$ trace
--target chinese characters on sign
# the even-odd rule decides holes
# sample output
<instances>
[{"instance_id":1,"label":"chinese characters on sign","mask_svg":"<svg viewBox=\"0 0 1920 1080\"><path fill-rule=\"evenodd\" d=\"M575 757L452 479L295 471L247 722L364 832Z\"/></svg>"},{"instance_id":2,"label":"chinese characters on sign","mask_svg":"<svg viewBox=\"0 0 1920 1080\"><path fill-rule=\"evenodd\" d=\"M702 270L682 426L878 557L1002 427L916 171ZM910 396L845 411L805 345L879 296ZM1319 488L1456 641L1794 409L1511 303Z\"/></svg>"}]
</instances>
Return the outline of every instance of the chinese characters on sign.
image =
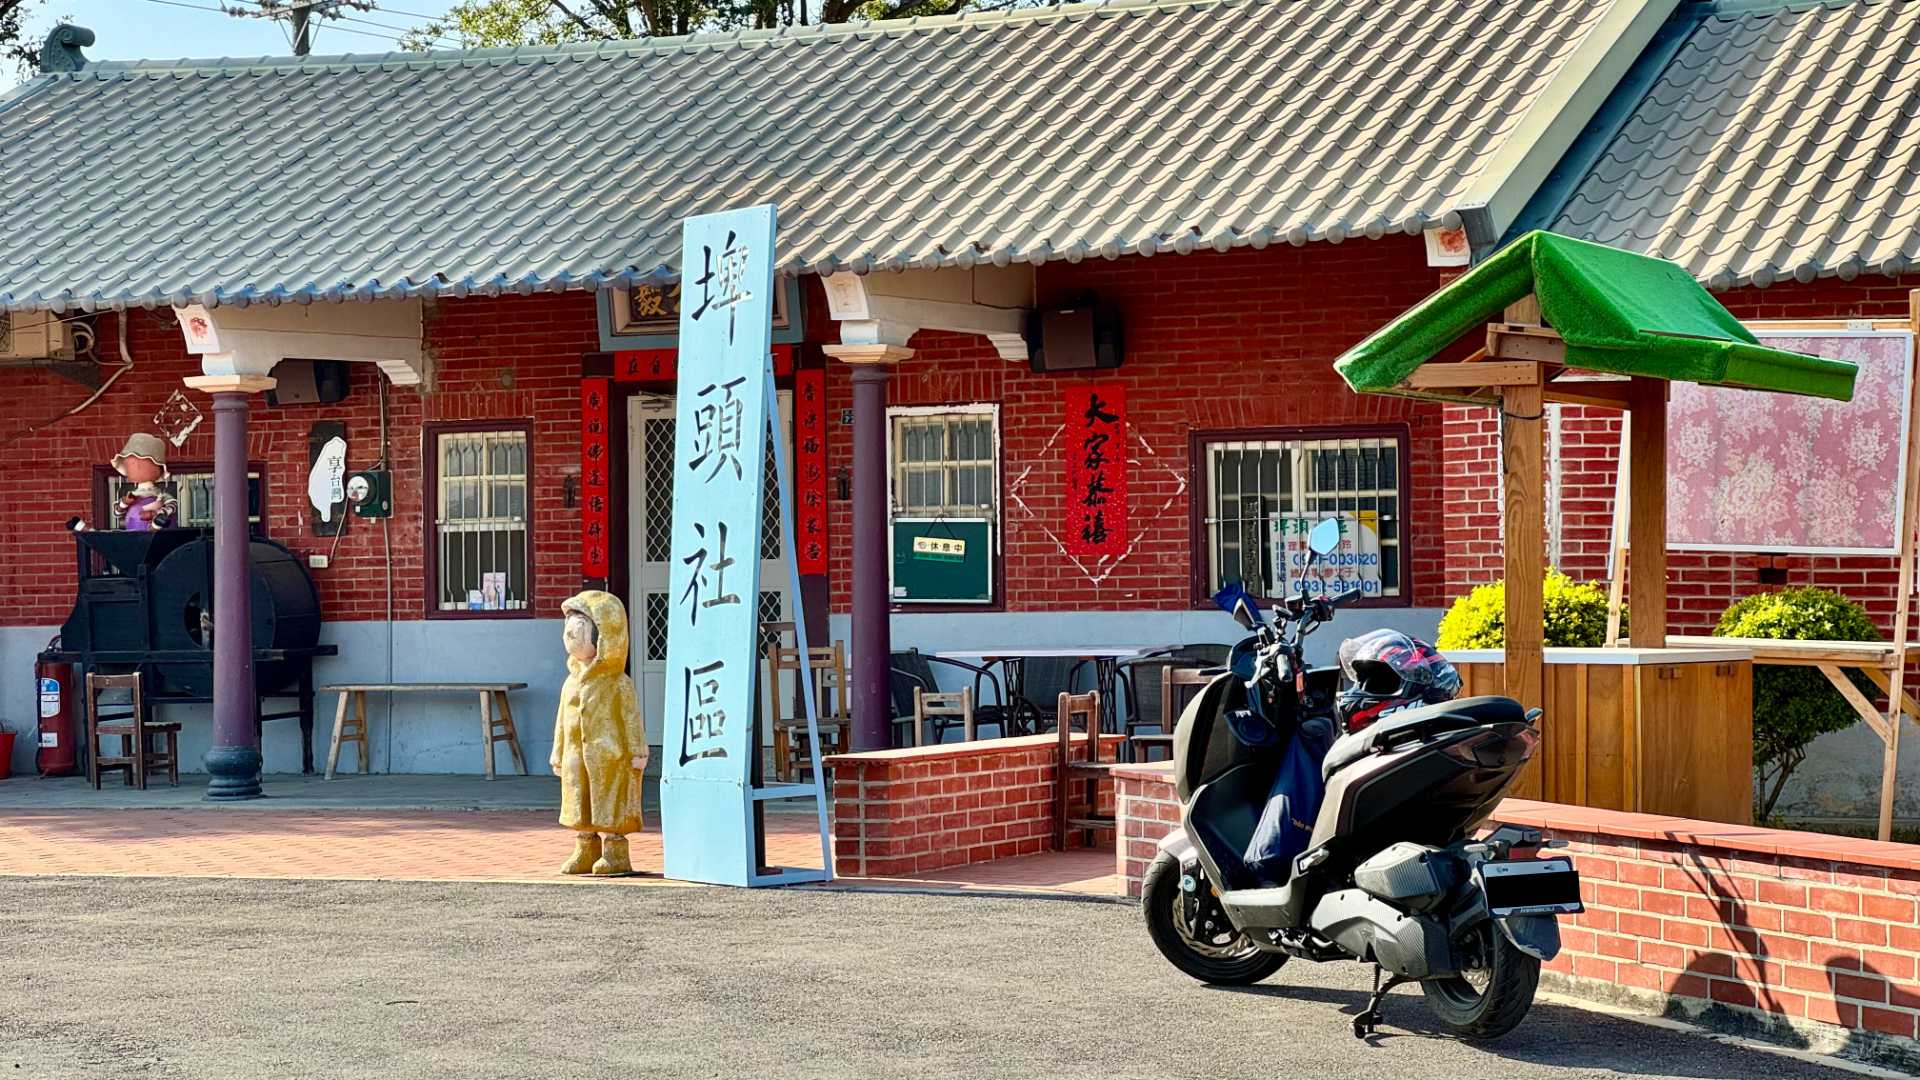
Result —
<instances>
[{"instance_id":1,"label":"chinese characters on sign","mask_svg":"<svg viewBox=\"0 0 1920 1080\"><path fill-rule=\"evenodd\" d=\"M677 378L677 349L617 350L613 355L613 378L616 382L671 383ZM793 373L793 345L773 346L773 362L776 375L785 376Z\"/></svg>"},{"instance_id":2,"label":"chinese characters on sign","mask_svg":"<svg viewBox=\"0 0 1920 1080\"><path fill-rule=\"evenodd\" d=\"M683 232L683 266L687 275L680 319L667 635L664 721L665 765L661 791L664 867L669 877L732 885L769 884L763 843L753 810L757 799L786 796L757 786L756 677L759 665L763 493L768 465L761 443L767 436L774 397L769 298L772 294L773 209L766 206L690 218ZM817 801L824 859L827 805L817 762L806 793ZM806 649L804 612L799 612L797 578L786 582L799 648ZM778 881L823 880L829 871L783 872ZM781 528L794 529L791 502L782 491ZM784 468L782 438L775 438L777 462Z\"/></svg>"},{"instance_id":3,"label":"chinese characters on sign","mask_svg":"<svg viewBox=\"0 0 1920 1080\"><path fill-rule=\"evenodd\" d=\"M825 369L809 368L795 373L795 446L796 555L798 572L804 576L828 573L827 536L828 532L825 380Z\"/></svg>"},{"instance_id":4,"label":"chinese characters on sign","mask_svg":"<svg viewBox=\"0 0 1920 1080\"><path fill-rule=\"evenodd\" d=\"M604 581L610 573L609 540L609 502L610 492L608 415L609 384L607 379L592 378L581 381L582 431L581 448L581 572L583 578Z\"/></svg>"},{"instance_id":5,"label":"chinese characters on sign","mask_svg":"<svg viewBox=\"0 0 1920 1080\"><path fill-rule=\"evenodd\" d=\"M1072 556L1107 557L1122 555L1128 547L1126 425L1124 388L1119 382L1072 385L1066 391L1065 449L1067 472L1067 494L1066 549Z\"/></svg>"},{"instance_id":6,"label":"chinese characters on sign","mask_svg":"<svg viewBox=\"0 0 1920 1080\"><path fill-rule=\"evenodd\" d=\"M736 307L756 297L747 279L749 260L752 253L746 241L738 238L730 229L717 256L713 244L701 244L703 274L693 282L700 288L701 305L690 314L695 322L717 309L725 318L727 345L733 345L737 323ZM764 296L772 290L770 283L761 292L764 307Z\"/></svg>"},{"instance_id":7,"label":"chinese characters on sign","mask_svg":"<svg viewBox=\"0 0 1920 1080\"><path fill-rule=\"evenodd\" d=\"M932 561L961 563L965 561L966 543L963 539L947 537L917 536L912 539L912 551L915 558Z\"/></svg>"},{"instance_id":8,"label":"chinese characters on sign","mask_svg":"<svg viewBox=\"0 0 1920 1080\"><path fill-rule=\"evenodd\" d=\"M1364 509L1356 513L1334 515L1341 528L1341 543L1335 551L1308 566L1308 534L1323 518L1308 516L1274 516L1270 522L1270 548L1274 554L1273 581L1282 584L1282 595L1300 594L1337 596L1357 589L1367 598L1382 596L1381 555L1377 512Z\"/></svg>"}]
</instances>

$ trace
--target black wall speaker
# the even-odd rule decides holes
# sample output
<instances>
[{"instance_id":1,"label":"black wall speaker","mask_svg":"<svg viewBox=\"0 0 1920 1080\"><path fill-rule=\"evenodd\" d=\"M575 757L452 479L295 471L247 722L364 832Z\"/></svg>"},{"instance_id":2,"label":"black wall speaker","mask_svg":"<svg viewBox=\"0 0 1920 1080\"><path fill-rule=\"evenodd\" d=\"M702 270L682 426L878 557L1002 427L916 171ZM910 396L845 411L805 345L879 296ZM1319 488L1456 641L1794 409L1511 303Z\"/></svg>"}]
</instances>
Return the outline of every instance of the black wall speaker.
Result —
<instances>
[{"instance_id":1,"label":"black wall speaker","mask_svg":"<svg viewBox=\"0 0 1920 1080\"><path fill-rule=\"evenodd\" d=\"M347 396L348 376L346 361L288 359L277 363L270 374L278 381L276 387L268 392L268 403L273 406L299 404L322 404L340 401Z\"/></svg>"},{"instance_id":2,"label":"black wall speaker","mask_svg":"<svg viewBox=\"0 0 1920 1080\"><path fill-rule=\"evenodd\" d=\"M1123 360L1122 323L1119 310L1088 297L1081 301L1036 312L1028 321L1027 338L1030 368L1037 373L1094 370L1118 368Z\"/></svg>"}]
</instances>

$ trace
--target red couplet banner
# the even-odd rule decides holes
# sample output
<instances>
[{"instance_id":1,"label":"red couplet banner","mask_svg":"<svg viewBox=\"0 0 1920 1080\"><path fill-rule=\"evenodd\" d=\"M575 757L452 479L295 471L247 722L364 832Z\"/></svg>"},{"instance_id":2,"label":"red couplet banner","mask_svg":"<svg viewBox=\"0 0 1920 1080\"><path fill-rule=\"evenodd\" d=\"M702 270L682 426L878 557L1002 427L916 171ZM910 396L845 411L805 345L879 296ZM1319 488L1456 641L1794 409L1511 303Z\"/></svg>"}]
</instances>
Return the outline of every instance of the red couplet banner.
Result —
<instances>
[{"instance_id":1,"label":"red couplet banner","mask_svg":"<svg viewBox=\"0 0 1920 1080\"><path fill-rule=\"evenodd\" d=\"M581 448L581 571L583 579L606 579L610 572L609 541L610 487L609 380L604 378L582 379L581 390L582 433Z\"/></svg>"},{"instance_id":2,"label":"red couplet banner","mask_svg":"<svg viewBox=\"0 0 1920 1080\"><path fill-rule=\"evenodd\" d=\"M795 517L797 570L802 575L827 574L827 567L826 426L825 371L821 368L806 368L795 372Z\"/></svg>"},{"instance_id":3,"label":"red couplet banner","mask_svg":"<svg viewBox=\"0 0 1920 1080\"><path fill-rule=\"evenodd\" d=\"M1126 411L1124 385L1116 382L1069 385L1066 391L1065 445L1067 482L1066 548L1071 555L1090 557L1119 556L1128 546L1127 495Z\"/></svg>"}]
</instances>

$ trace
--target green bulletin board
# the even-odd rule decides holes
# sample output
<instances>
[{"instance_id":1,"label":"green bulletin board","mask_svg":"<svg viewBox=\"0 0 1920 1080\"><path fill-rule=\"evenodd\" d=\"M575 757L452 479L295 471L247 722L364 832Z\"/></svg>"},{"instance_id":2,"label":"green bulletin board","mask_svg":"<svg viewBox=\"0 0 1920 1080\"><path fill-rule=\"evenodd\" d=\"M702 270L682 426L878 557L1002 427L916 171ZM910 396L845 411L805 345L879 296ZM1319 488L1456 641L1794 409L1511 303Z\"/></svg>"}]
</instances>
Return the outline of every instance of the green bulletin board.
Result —
<instances>
[{"instance_id":1,"label":"green bulletin board","mask_svg":"<svg viewBox=\"0 0 1920 1080\"><path fill-rule=\"evenodd\" d=\"M992 577L991 522L982 518L903 518L894 520L892 534L892 596L895 603L992 603Z\"/></svg>"}]
</instances>

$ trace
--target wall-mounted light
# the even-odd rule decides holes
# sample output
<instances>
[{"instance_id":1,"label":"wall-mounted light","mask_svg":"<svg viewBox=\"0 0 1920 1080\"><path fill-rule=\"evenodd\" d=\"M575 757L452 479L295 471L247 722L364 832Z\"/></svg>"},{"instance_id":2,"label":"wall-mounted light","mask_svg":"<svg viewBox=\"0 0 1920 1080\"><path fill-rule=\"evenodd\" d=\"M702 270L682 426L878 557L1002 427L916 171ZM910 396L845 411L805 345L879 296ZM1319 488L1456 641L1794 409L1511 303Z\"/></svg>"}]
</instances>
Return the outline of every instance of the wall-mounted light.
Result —
<instances>
[{"instance_id":1,"label":"wall-mounted light","mask_svg":"<svg viewBox=\"0 0 1920 1080\"><path fill-rule=\"evenodd\" d=\"M570 472L563 476L563 506L568 509L577 508L579 500L579 482L580 478L577 472Z\"/></svg>"},{"instance_id":2,"label":"wall-mounted light","mask_svg":"<svg viewBox=\"0 0 1920 1080\"><path fill-rule=\"evenodd\" d=\"M848 501L851 497L851 474L849 468L844 465L835 470L836 497L837 501Z\"/></svg>"}]
</instances>

